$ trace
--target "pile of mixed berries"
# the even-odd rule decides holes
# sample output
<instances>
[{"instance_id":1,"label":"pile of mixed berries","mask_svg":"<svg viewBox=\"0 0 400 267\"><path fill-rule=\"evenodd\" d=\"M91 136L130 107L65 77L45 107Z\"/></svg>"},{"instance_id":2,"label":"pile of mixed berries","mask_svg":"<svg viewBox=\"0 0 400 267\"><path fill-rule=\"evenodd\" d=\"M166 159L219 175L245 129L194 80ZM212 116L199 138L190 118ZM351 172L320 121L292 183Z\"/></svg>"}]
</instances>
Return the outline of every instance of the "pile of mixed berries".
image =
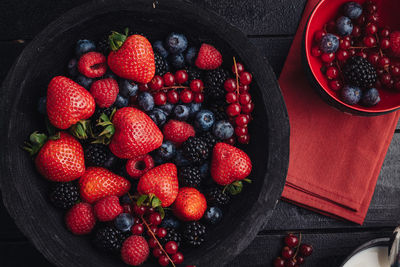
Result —
<instances>
[{"instance_id":1,"label":"pile of mixed berries","mask_svg":"<svg viewBox=\"0 0 400 267\"><path fill-rule=\"evenodd\" d=\"M241 192L244 181L248 183L252 165L249 156L233 144L248 144L250 140L248 129L254 107L249 91L252 75L234 58L228 69L222 68L223 56L214 46L204 43L197 47L189 47L188 39L181 33L170 33L164 41L157 40L152 43L141 34L130 33L127 29L124 34L113 32L97 42L89 40L79 40L76 45L75 57L69 61L66 76L55 76L49 83L46 96L40 98L38 109L45 117L48 135L37 132L32 133L25 147L35 158L36 167L40 174L52 182L49 199L56 207L66 210L65 221L67 228L75 235L90 235L94 245L102 251L119 256L126 264L139 266L151 256L162 266L182 264L184 260L183 253L187 248L200 246L207 237L207 231L223 219L223 213L233 196Z\"/></svg>"},{"instance_id":2,"label":"pile of mixed berries","mask_svg":"<svg viewBox=\"0 0 400 267\"><path fill-rule=\"evenodd\" d=\"M400 92L400 31L392 31L387 27L380 27L376 3L369 0L362 5L355 2L348 2L343 5L337 19L327 22L323 29L316 31L314 35L314 44L310 53L315 57L319 57L323 64L321 70L325 76L329 81L329 86L331 90L336 91L344 102L351 105L359 104L368 107L376 105L380 102L381 98L379 94L380 90L390 90L394 92Z\"/></svg>"},{"instance_id":3,"label":"pile of mixed berries","mask_svg":"<svg viewBox=\"0 0 400 267\"><path fill-rule=\"evenodd\" d=\"M292 233L289 233L284 239L284 246L281 251L281 255L273 261L273 267L298 267L305 263L305 258L310 256L313 252L313 248L311 245L303 243L301 239L302 237L301 232L299 237Z\"/></svg>"}]
</instances>

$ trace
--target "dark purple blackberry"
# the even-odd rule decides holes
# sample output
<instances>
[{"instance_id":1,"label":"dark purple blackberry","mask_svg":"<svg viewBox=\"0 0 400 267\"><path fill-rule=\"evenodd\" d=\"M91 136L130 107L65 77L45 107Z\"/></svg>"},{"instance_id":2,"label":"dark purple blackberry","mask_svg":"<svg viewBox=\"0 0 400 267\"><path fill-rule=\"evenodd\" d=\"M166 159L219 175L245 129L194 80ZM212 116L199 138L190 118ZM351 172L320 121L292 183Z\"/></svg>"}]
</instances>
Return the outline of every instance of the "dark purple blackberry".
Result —
<instances>
[{"instance_id":1,"label":"dark purple blackberry","mask_svg":"<svg viewBox=\"0 0 400 267\"><path fill-rule=\"evenodd\" d=\"M206 71L204 75L204 92L206 99L206 101L209 101L217 99L224 99L225 97L225 90L223 86L224 83L228 76L227 72L223 69L222 68L218 68L218 69Z\"/></svg>"},{"instance_id":2,"label":"dark purple blackberry","mask_svg":"<svg viewBox=\"0 0 400 267\"><path fill-rule=\"evenodd\" d=\"M108 34L103 37L103 38L98 41L96 45L97 51L101 53L106 56L109 54L110 50L109 34Z\"/></svg>"},{"instance_id":3,"label":"dark purple blackberry","mask_svg":"<svg viewBox=\"0 0 400 267\"><path fill-rule=\"evenodd\" d=\"M70 182L65 182L67 183L57 183L52 189L49 196L51 203L58 208L67 209L71 208L79 199L80 195L78 186L74 183Z\"/></svg>"},{"instance_id":4,"label":"dark purple blackberry","mask_svg":"<svg viewBox=\"0 0 400 267\"><path fill-rule=\"evenodd\" d=\"M211 154L215 145L219 142L221 141L210 132L206 132L200 136L202 139L207 145L211 156Z\"/></svg>"},{"instance_id":5,"label":"dark purple blackberry","mask_svg":"<svg viewBox=\"0 0 400 267\"><path fill-rule=\"evenodd\" d=\"M199 167L195 166L189 166L185 167L181 167L179 170L179 174L178 176L179 180L179 184L183 186L192 187L198 188L202 182L202 178L200 174L200 170Z\"/></svg>"},{"instance_id":6,"label":"dark purple blackberry","mask_svg":"<svg viewBox=\"0 0 400 267\"><path fill-rule=\"evenodd\" d=\"M182 240L181 234L175 229L173 228L168 227L166 228L167 232L167 235L159 240L163 244L165 244L170 241L172 241L176 242L179 247Z\"/></svg>"},{"instance_id":7,"label":"dark purple blackberry","mask_svg":"<svg viewBox=\"0 0 400 267\"><path fill-rule=\"evenodd\" d=\"M97 230L97 231L93 240L94 245L98 248L103 251L117 253L119 252L125 239L129 236L128 234L124 233L113 227L107 226L106 226Z\"/></svg>"},{"instance_id":8,"label":"dark purple blackberry","mask_svg":"<svg viewBox=\"0 0 400 267\"><path fill-rule=\"evenodd\" d=\"M197 68L192 66L188 66L186 69L189 78L188 79L189 82L195 79L199 79L202 80L203 78L203 74L202 70L201 70Z\"/></svg>"},{"instance_id":9,"label":"dark purple blackberry","mask_svg":"<svg viewBox=\"0 0 400 267\"><path fill-rule=\"evenodd\" d=\"M206 233L206 227L198 221L193 221L195 222L190 222L184 225L183 232L182 236L185 243L190 245L193 246L199 246L204 242L204 238Z\"/></svg>"},{"instance_id":10,"label":"dark purple blackberry","mask_svg":"<svg viewBox=\"0 0 400 267\"><path fill-rule=\"evenodd\" d=\"M102 144L95 144L89 143L91 144L86 145L84 149L85 162L87 166L96 166L103 167L108 158L109 152L109 151L107 146Z\"/></svg>"},{"instance_id":11,"label":"dark purple blackberry","mask_svg":"<svg viewBox=\"0 0 400 267\"><path fill-rule=\"evenodd\" d=\"M195 163L197 164L202 162L208 158L209 154L209 149L208 145L204 142L202 138L198 137L190 137L183 143L182 147L182 151L184 155L190 162Z\"/></svg>"},{"instance_id":12,"label":"dark purple blackberry","mask_svg":"<svg viewBox=\"0 0 400 267\"><path fill-rule=\"evenodd\" d=\"M216 186L209 189L207 191L205 195L207 200L207 204L210 206L221 206L225 205L229 203L231 199L229 194L225 193L222 187L220 187Z\"/></svg>"},{"instance_id":13,"label":"dark purple blackberry","mask_svg":"<svg viewBox=\"0 0 400 267\"><path fill-rule=\"evenodd\" d=\"M163 76L167 71L168 73L168 63L159 53L155 52L154 53L155 63L156 69L155 74L158 75Z\"/></svg>"},{"instance_id":14,"label":"dark purple blackberry","mask_svg":"<svg viewBox=\"0 0 400 267\"><path fill-rule=\"evenodd\" d=\"M222 102L224 103L213 103L206 108L214 113L215 122L223 120L228 120L228 117L225 111L225 101Z\"/></svg>"},{"instance_id":15,"label":"dark purple blackberry","mask_svg":"<svg viewBox=\"0 0 400 267\"><path fill-rule=\"evenodd\" d=\"M343 68L343 74L347 83L351 85L356 86L367 89L373 87L377 79L377 74L375 68L364 58L359 56L355 56L348 60Z\"/></svg>"}]
</instances>

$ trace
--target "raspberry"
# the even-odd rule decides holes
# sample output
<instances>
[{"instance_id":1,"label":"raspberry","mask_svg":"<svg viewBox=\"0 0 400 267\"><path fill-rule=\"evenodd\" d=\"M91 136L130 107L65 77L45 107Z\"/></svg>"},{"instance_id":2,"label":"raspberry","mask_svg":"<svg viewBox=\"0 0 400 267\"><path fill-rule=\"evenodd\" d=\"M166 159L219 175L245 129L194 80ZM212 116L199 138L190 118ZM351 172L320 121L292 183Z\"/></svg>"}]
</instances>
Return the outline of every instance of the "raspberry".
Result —
<instances>
[{"instance_id":1,"label":"raspberry","mask_svg":"<svg viewBox=\"0 0 400 267\"><path fill-rule=\"evenodd\" d=\"M105 56L100 53L96 52L89 52L83 55L82 55L78 62L78 68L79 72L87 77L92 78L98 78L104 75L105 74L107 69L106 60Z\"/></svg>"},{"instance_id":2,"label":"raspberry","mask_svg":"<svg viewBox=\"0 0 400 267\"><path fill-rule=\"evenodd\" d=\"M95 204L94 208L94 212L99 221L110 221L114 220L117 216L123 212L123 208L120 204L119 202L119 198L116 196L109 196L100 200Z\"/></svg>"},{"instance_id":3,"label":"raspberry","mask_svg":"<svg viewBox=\"0 0 400 267\"><path fill-rule=\"evenodd\" d=\"M87 234L91 232L95 225L96 221L92 206L87 203L78 203L71 208L67 213L65 219L67 227L72 233L76 235L80 235Z\"/></svg>"},{"instance_id":4,"label":"raspberry","mask_svg":"<svg viewBox=\"0 0 400 267\"><path fill-rule=\"evenodd\" d=\"M141 236L131 236L125 240L122 246L121 253L122 260L127 264L130 265L136 266L140 265L148 258L149 254L149 246L145 238Z\"/></svg>"},{"instance_id":5,"label":"raspberry","mask_svg":"<svg viewBox=\"0 0 400 267\"><path fill-rule=\"evenodd\" d=\"M221 66L223 59L222 61L222 56L220 52L214 47L212 45L206 44L202 44L199 50L198 55L196 59L195 64L199 69L215 69Z\"/></svg>"},{"instance_id":6,"label":"raspberry","mask_svg":"<svg viewBox=\"0 0 400 267\"><path fill-rule=\"evenodd\" d=\"M190 124L183 122L175 120L170 120L164 125L163 132L164 136L164 140L172 141L174 143L179 145L186 141L189 137L194 136L195 136L195 131L193 127Z\"/></svg>"}]
</instances>

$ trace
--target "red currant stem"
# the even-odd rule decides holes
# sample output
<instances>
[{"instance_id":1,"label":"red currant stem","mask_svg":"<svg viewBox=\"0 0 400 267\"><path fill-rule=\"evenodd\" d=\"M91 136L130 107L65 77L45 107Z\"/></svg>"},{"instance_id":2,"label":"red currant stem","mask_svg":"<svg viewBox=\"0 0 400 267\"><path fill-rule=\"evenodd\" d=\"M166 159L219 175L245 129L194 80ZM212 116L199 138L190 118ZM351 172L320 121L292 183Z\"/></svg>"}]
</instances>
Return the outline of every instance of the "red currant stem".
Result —
<instances>
[{"instance_id":1,"label":"red currant stem","mask_svg":"<svg viewBox=\"0 0 400 267\"><path fill-rule=\"evenodd\" d=\"M338 61L336 60L335 62L339 72L342 83L344 80L343 73L342 73L340 65Z\"/></svg>"},{"instance_id":2,"label":"red currant stem","mask_svg":"<svg viewBox=\"0 0 400 267\"><path fill-rule=\"evenodd\" d=\"M359 47L355 46L350 46L351 49L365 49L376 48L377 46L368 47L364 47L360 46Z\"/></svg>"},{"instance_id":3,"label":"red currant stem","mask_svg":"<svg viewBox=\"0 0 400 267\"><path fill-rule=\"evenodd\" d=\"M152 236L156 241L160 249L165 255L171 263L173 267L177 267L176 266L172 260L169 256L167 252L166 252L161 244L154 233L152 231L150 227L146 221L143 217L143 215L140 216L142 217L140 217L142 221L145 225L148 230Z\"/></svg>"},{"instance_id":4,"label":"red currant stem","mask_svg":"<svg viewBox=\"0 0 400 267\"><path fill-rule=\"evenodd\" d=\"M233 60L235 69L236 83L237 87L236 89L237 103L239 100L239 78L237 65L235 57L233 57Z\"/></svg>"},{"instance_id":5,"label":"red currant stem","mask_svg":"<svg viewBox=\"0 0 400 267\"><path fill-rule=\"evenodd\" d=\"M300 231L299 236L299 242L296 248L296 251L293 257L293 259L295 259L297 255L298 254L302 239L302 235Z\"/></svg>"}]
</instances>

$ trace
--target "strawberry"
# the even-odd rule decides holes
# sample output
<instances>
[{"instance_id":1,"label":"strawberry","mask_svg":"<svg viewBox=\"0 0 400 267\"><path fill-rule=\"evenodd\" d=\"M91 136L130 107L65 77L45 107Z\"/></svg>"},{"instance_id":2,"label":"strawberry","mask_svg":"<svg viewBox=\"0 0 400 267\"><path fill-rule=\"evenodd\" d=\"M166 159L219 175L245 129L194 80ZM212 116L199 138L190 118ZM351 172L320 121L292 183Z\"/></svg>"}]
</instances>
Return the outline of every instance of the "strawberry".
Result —
<instances>
[{"instance_id":1,"label":"strawberry","mask_svg":"<svg viewBox=\"0 0 400 267\"><path fill-rule=\"evenodd\" d=\"M104 75L105 74L107 69L106 60L105 56L100 53L96 52L89 52L81 56L78 62L78 69L80 73L87 77L92 78L98 78Z\"/></svg>"},{"instance_id":2,"label":"strawberry","mask_svg":"<svg viewBox=\"0 0 400 267\"><path fill-rule=\"evenodd\" d=\"M154 194L161 202L161 207L167 207L171 205L175 200L178 194L178 190L179 188L177 174L177 169L175 165L171 163L167 163L153 168L141 177L138 184L137 189L140 194Z\"/></svg>"},{"instance_id":3,"label":"strawberry","mask_svg":"<svg viewBox=\"0 0 400 267\"><path fill-rule=\"evenodd\" d=\"M180 219L184 221L196 221L201 219L203 215L207 208L207 204L206 199L203 194L196 189L191 187L184 187L179 189L179 192L173 206L173 211L176 216Z\"/></svg>"},{"instance_id":4,"label":"strawberry","mask_svg":"<svg viewBox=\"0 0 400 267\"><path fill-rule=\"evenodd\" d=\"M126 166L126 170L129 176L136 179L140 178L140 177L146 173L151 169L154 167L154 161L152 157L148 154L144 155L142 155L132 159L128 160Z\"/></svg>"},{"instance_id":5,"label":"strawberry","mask_svg":"<svg viewBox=\"0 0 400 267\"><path fill-rule=\"evenodd\" d=\"M117 196L121 196L125 194L129 191L131 185L129 181L122 177L115 174L108 170L104 168L98 167L89 167L83 175L79 180L81 197L85 201L89 203L93 203L102 198L113 195Z\"/></svg>"},{"instance_id":6,"label":"strawberry","mask_svg":"<svg viewBox=\"0 0 400 267\"><path fill-rule=\"evenodd\" d=\"M203 69L208 70L215 69L221 66L223 60L221 54L216 48L211 45L203 43L200 48L196 59L195 64L199 69Z\"/></svg>"},{"instance_id":7,"label":"strawberry","mask_svg":"<svg viewBox=\"0 0 400 267\"><path fill-rule=\"evenodd\" d=\"M163 135L157 126L150 117L138 109L131 107L126 107L118 110L114 115L112 121L115 128L115 133L112 138L111 142L109 146L113 154L120 158L130 159L150 152L161 146L163 139Z\"/></svg>"},{"instance_id":8,"label":"strawberry","mask_svg":"<svg viewBox=\"0 0 400 267\"><path fill-rule=\"evenodd\" d=\"M96 223L96 219L93 211L93 207L87 203L78 203L71 208L67 213L65 217L66 226L73 234L78 235L82 235L90 233L94 227Z\"/></svg>"},{"instance_id":9,"label":"strawberry","mask_svg":"<svg viewBox=\"0 0 400 267\"><path fill-rule=\"evenodd\" d=\"M111 78L106 78L108 79L103 79L95 81L91 86L90 91L97 105L101 108L105 108L109 107L114 103L119 92L119 89L118 84L115 80Z\"/></svg>"},{"instance_id":10,"label":"strawberry","mask_svg":"<svg viewBox=\"0 0 400 267\"><path fill-rule=\"evenodd\" d=\"M48 118L54 126L60 129L66 129L78 122L78 121L90 118L93 114L95 109L95 104L94 99L86 89L68 78L61 76L55 76L50 82L48 86L46 106Z\"/></svg>"},{"instance_id":11,"label":"strawberry","mask_svg":"<svg viewBox=\"0 0 400 267\"><path fill-rule=\"evenodd\" d=\"M119 199L117 196L109 196L99 200L94 206L94 212L98 220L103 222L107 221L111 221L115 219L117 216L123 212L123 208L120 204Z\"/></svg>"},{"instance_id":12,"label":"strawberry","mask_svg":"<svg viewBox=\"0 0 400 267\"><path fill-rule=\"evenodd\" d=\"M392 55L396 57L400 57L400 31L393 31L390 35L390 50Z\"/></svg>"},{"instance_id":13,"label":"strawberry","mask_svg":"<svg viewBox=\"0 0 400 267\"><path fill-rule=\"evenodd\" d=\"M85 171L84 156L83 149L80 143L76 139L66 132L60 132L53 137L49 138L40 150L35 160L35 163L39 173L49 180L57 182L66 182L74 180L82 176Z\"/></svg>"},{"instance_id":14,"label":"strawberry","mask_svg":"<svg viewBox=\"0 0 400 267\"><path fill-rule=\"evenodd\" d=\"M136 266L138 266L142 264L148 258L150 249L146 240L144 237L135 235L131 235L133 236L128 237L124 242L121 249L121 257L124 262L129 265Z\"/></svg>"},{"instance_id":15,"label":"strawberry","mask_svg":"<svg viewBox=\"0 0 400 267\"><path fill-rule=\"evenodd\" d=\"M128 36L127 31L123 34L113 32L110 37L110 42L112 50L108 56L108 64L111 70L120 77L141 83L146 84L150 82L154 76L155 72L155 66L154 53L150 42L144 36L138 35L134 35Z\"/></svg>"},{"instance_id":16,"label":"strawberry","mask_svg":"<svg viewBox=\"0 0 400 267\"><path fill-rule=\"evenodd\" d=\"M193 136L194 138L195 134L195 131L193 127L189 124L185 122L174 120L170 120L164 125L163 132L165 141L166 140L172 141L173 142L178 145L179 145L186 141L189 137Z\"/></svg>"},{"instance_id":17,"label":"strawberry","mask_svg":"<svg viewBox=\"0 0 400 267\"><path fill-rule=\"evenodd\" d=\"M214 181L218 184L222 185L226 185L230 184L235 181L244 179L250 174L252 167L251 161L247 154L243 151L231 145L224 143L217 143L214 148L213 153L211 167L211 175Z\"/></svg>"}]
</instances>

